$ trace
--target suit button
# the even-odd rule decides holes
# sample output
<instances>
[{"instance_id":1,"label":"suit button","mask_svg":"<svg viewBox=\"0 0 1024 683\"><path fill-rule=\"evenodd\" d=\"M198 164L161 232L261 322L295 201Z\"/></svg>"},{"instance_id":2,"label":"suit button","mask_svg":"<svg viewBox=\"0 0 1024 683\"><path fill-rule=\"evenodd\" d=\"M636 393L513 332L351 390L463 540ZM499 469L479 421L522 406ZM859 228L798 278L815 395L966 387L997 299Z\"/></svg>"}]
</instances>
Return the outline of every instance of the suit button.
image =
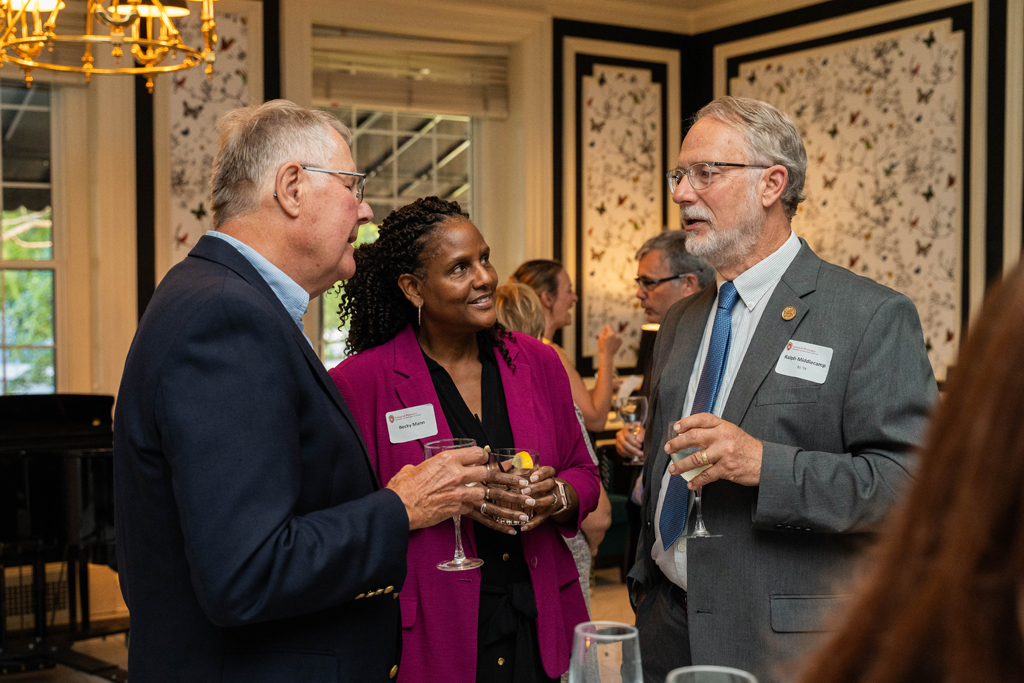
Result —
<instances>
[{"instance_id":1,"label":"suit button","mask_svg":"<svg viewBox=\"0 0 1024 683\"><path fill-rule=\"evenodd\" d=\"M538 565L538 559L536 556L532 556L530 560L530 566L532 569L536 569Z\"/></svg>"},{"instance_id":2,"label":"suit button","mask_svg":"<svg viewBox=\"0 0 1024 683\"><path fill-rule=\"evenodd\" d=\"M393 586L389 586L384 589L384 593L387 594L393 592L394 588Z\"/></svg>"},{"instance_id":3,"label":"suit button","mask_svg":"<svg viewBox=\"0 0 1024 683\"><path fill-rule=\"evenodd\" d=\"M391 669L389 674L389 678L393 678L392 679L396 677L398 672L398 665L394 665Z\"/></svg>"},{"instance_id":4,"label":"suit button","mask_svg":"<svg viewBox=\"0 0 1024 683\"><path fill-rule=\"evenodd\" d=\"M652 524L649 520L646 524L646 525L648 529L652 528Z\"/></svg>"},{"instance_id":5,"label":"suit button","mask_svg":"<svg viewBox=\"0 0 1024 683\"><path fill-rule=\"evenodd\" d=\"M376 590L373 595L376 596L380 595L384 593L384 589L382 588Z\"/></svg>"},{"instance_id":6,"label":"suit button","mask_svg":"<svg viewBox=\"0 0 1024 683\"><path fill-rule=\"evenodd\" d=\"M780 524L776 524L775 527L777 529L782 529L783 527L784 526Z\"/></svg>"},{"instance_id":7,"label":"suit button","mask_svg":"<svg viewBox=\"0 0 1024 683\"><path fill-rule=\"evenodd\" d=\"M360 593L354 598L357 600L366 597L366 593Z\"/></svg>"},{"instance_id":8,"label":"suit button","mask_svg":"<svg viewBox=\"0 0 1024 683\"><path fill-rule=\"evenodd\" d=\"M399 592L394 592L393 594L393 598L396 599L400 598L399 597Z\"/></svg>"},{"instance_id":9,"label":"suit button","mask_svg":"<svg viewBox=\"0 0 1024 683\"><path fill-rule=\"evenodd\" d=\"M507 553L504 553L502 557L503 561L509 561L510 557L511 556Z\"/></svg>"},{"instance_id":10,"label":"suit button","mask_svg":"<svg viewBox=\"0 0 1024 683\"><path fill-rule=\"evenodd\" d=\"M806 532L810 532L813 531L809 528L805 528L804 531Z\"/></svg>"},{"instance_id":11,"label":"suit button","mask_svg":"<svg viewBox=\"0 0 1024 683\"><path fill-rule=\"evenodd\" d=\"M792 530L792 526L790 525L786 525L785 528L785 530Z\"/></svg>"},{"instance_id":12,"label":"suit button","mask_svg":"<svg viewBox=\"0 0 1024 683\"><path fill-rule=\"evenodd\" d=\"M497 661L497 662L499 666L503 666L505 662L504 658L499 657Z\"/></svg>"}]
</instances>

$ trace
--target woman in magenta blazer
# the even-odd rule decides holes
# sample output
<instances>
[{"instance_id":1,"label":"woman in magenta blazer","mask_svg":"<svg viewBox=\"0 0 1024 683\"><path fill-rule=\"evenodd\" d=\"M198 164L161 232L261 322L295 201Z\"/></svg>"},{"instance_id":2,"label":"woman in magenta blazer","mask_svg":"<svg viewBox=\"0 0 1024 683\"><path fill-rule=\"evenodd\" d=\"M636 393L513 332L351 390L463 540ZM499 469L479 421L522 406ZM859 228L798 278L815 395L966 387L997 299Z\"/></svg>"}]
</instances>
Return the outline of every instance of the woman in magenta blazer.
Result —
<instances>
[{"instance_id":1,"label":"woman in magenta blazer","mask_svg":"<svg viewBox=\"0 0 1024 683\"><path fill-rule=\"evenodd\" d=\"M399 681L447 683L549 681L567 671L574 625L588 619L573 558L561 537L574 537L583 518L597 505L599 480L575 417L568 380L554 351L531 337L507 332L496 321L492 294L498 282L485 241L457 204L430 197L393 212L383 222L377 242L356 250L357 274L346 283L341 318L350 322L349 348L357 353L330 372L352 410L381 481L387 481L404 467L422 462L425 442L470 435L480 446L530 448L540 452L541 481L531 482L521 496L487 488L487 511L511 517L505 505L516 500L534 508L533 519L519 527L500 524L477 510L461 518L465 554L486 560L480 569L445 572L436 565L452 558L455 545L454 524L448 522L410 534L407 578L399 593L403 632L403 655L398 675ZM398 432L391 419L418 407L421 414L433 414L412 438Z\"/></svg>"}]
</instances>

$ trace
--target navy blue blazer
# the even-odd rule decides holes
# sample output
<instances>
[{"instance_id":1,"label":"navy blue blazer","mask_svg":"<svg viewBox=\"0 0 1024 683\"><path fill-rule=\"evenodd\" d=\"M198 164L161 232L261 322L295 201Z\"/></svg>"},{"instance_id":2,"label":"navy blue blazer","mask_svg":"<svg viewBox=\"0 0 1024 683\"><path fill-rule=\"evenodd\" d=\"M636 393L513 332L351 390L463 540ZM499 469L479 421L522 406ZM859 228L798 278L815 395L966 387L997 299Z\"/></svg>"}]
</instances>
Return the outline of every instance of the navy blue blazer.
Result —
<instances>
[{"instance_id":1,"label":"navy blue blazer","mask_svg":"<svg viewBox=\"0 0 1024 683\"><path fill-rule=\"evenodd\" d=\"M118 562L122 592L131 614L129 669L133 683L156 681L387 681L396 674L401 648L398 592L406 576L408 518L399 496L379 486L351 414L319 359L268 285L245 258L228 243L204 236L185 260L166 275L143 316L128 355L115 410L115 483Z\"/></svg>"}]
</instances>

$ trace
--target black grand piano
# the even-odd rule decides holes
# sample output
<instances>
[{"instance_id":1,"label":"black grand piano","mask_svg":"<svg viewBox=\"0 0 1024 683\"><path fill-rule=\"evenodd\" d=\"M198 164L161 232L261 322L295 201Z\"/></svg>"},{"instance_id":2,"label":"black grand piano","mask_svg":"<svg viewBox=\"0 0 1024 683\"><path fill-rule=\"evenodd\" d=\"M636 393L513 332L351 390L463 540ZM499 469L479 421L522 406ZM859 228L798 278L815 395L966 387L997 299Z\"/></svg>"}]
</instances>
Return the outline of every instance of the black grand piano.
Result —
<instances>
[{"instance_id":1,"label":"black grand piano","mask_svg":"<svg viewBox=\"0 0 1024 683\"><path fill-rule=\"evenodd\" d=\"M129 630L127 619L110 619L99 622L90 619L88 572L89 562L116 567L114 537L112 435L112 396L56 394L46 395L0 396L0 675L64 664L115 681L127 681L127 671L71 650L73 642ZM24 588L9 592L3 569L11 567L31 572L31 613L28 628L8 629L9 597L21 598ZM60 562L62 581L47 584L46 564ZM67 624L55 624L53 617L59 605L68 612Z\"/></svg>"}]
</instances>

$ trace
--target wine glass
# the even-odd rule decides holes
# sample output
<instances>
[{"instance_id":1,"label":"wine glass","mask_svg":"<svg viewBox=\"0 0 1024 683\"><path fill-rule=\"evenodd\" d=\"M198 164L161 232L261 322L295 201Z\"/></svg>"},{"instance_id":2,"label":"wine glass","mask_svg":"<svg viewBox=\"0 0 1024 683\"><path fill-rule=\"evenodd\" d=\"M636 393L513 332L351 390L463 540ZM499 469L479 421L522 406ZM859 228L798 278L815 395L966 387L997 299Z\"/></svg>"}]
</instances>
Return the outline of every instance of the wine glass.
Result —
<instances>
[{"instance_id":1,"label":"wine glass","mask_svg":"<svg viewBox=\"0 0 1024 683\"><path fill-rule=\"evenodd\" d=\"M569 683L643 683L643 677L638 632L634 626L610 621L592 621L578 624L574 630L574 639L569 671Z\"/></svg>"},{"instance_id":2,"label":"wine glass","mask_svg":"<svg viewBox=\"0 0 1024 683\"><path fill-rule=\"evenodd\" d=\"M456 549L454 558L449 561L438 563L437 568L446 571L459 571L477 568L484 564L484 560L477 558L467 558L464 553L461 538L461 515L457 514L453 518L455 526ZM475 440L466 438L433 441L428 443L424 447L425 458L429 458L442 452L452 450L475 447ZM475 482L467 485L475 485Z\"/></svg>"},{"instance_id":3,"label":"wine glass","mask_svg":"<svg viewBox=\"0 0 1024 683\"><path fill-rule=\"evenodd\" d=\"M648 410L648 399L643 396L631 396L624 399L618 399L616 409L618 414L624 425L629 427L630 433L636 438L646 421ZM643 458L634 456L628 461L623 464L634 466L643 466Z\"/></svg>"},{"instance_id":4,"label":"wine glass","mask_svg":"<svg viewBox=\"0 0 1024 683\"><path fill-rule=\"evenodd\" d=\"M702 486L695 491L695 507L696 517L693 531L689 534L682 535L681 539L698 538L719 538L722 534L711 534L705 527L702 515ZM702 451L701 447L691 447L679 451L670 455L673 462L677 462L694 453ZM710 465L703 465L679 474L688 482L710 467ZM676 437L671 425L669 425L670 438Z\"/></svg>"},{"instance_id":5,"label":"wine glass","mask_svg":"<svg viewBox=\"0 0 1024 683\"><path fill-rule=\"evenodd\" d=\"M702 665L678 668L670 672L666 679L666 683L758 683L754 676L744 671L732 668L719 666Z\"/></svg>"}]
</instances>

